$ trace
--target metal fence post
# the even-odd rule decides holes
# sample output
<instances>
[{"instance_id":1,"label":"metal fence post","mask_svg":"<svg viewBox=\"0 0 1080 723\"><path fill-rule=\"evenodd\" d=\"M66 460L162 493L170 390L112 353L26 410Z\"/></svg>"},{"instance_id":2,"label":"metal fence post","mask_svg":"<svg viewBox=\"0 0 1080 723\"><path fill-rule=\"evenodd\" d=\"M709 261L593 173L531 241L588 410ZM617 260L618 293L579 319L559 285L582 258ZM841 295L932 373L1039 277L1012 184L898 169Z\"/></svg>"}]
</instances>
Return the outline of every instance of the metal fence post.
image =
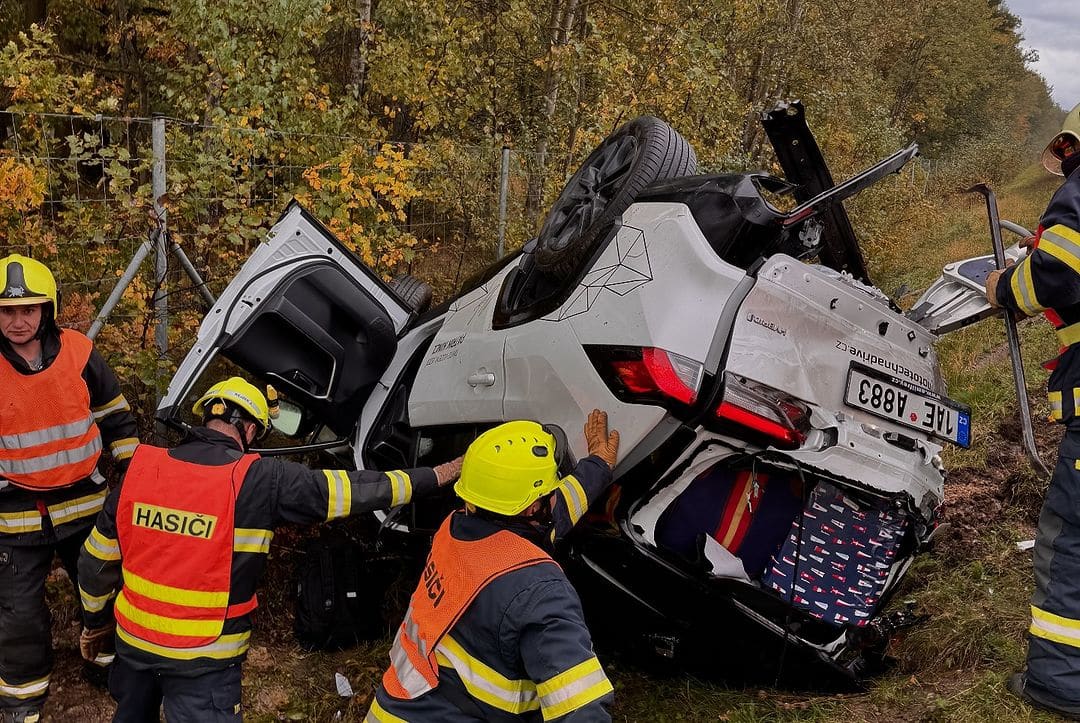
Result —
<instances>
[{"instance_id":1,"label":"metal fence post","mask_svg":"<svg viewBox=\"0 0 1080 723\"><path fill-rule=\"evenodd\" d=\"M107 319L119 302L124 292L138 272L140 266L152 249L152 239L143 242L139 247L93 322L87 334L90 339L94 339L103 327Z\"/></svg>"},{"instance_id":2,"label":"metal fence post","mask_svg":"<svg viewBox=\"0 0 1080 723\"><path fill-rule=\"evenodd\" d=\"M498 219L498 242L497 259L501 259L504 255L505 251L505 235L507 220L507 205L509 173L510 148L503 145L501 156L500 187Z\"/></svg>"},{"instance_id":3,"label":"metal fence post","mask_svg":"<svg viewBox=\"0 0 1080 723\"><path fill-rule=\"evenodd\" d=\"M165 356L168 350L168 303L166 289L166 281L168 262L166 210L162 202L166 192L165 143L166 120L163 116L154 116L152 123L152 187L154 210L157 223L155 239L155 291L153 300L156 318L155 337L159 355L159 360L155 382L159 397L162 391L162 380Z\"/></svg>"}]
</instances>

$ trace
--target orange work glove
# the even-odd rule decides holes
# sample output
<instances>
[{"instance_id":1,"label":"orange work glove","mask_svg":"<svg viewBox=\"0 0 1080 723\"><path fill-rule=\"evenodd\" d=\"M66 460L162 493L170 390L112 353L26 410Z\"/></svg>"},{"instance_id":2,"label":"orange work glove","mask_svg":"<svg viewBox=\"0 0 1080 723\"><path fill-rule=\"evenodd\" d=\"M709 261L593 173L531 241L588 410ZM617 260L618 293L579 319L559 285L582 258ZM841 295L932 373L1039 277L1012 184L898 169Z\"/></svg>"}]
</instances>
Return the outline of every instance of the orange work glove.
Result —
<instances>
[{"instance_id":1,"label":"orange work glove","mask_svg":"<svg viewBox=\"0 0 1080 723\"><path fill-rule=\"evenodd\" d=\"M590 455L594 455L605 461L609 467L614 468L617 458L620 436L617 430L608 431L608 422L607 413L595 408L590 414L584 427L584 433Z\"/></svg>"},{"instance_id":2,"label":"orange work glove","mask_svg":"<svg viewBox=\"0 0 1080 723\"><path fill-rule=\"evenodd\" d=\"M463 457L459 457L448 462L433 467L438 485L443 486L458 479L462 470Z\"/></svg>"},{"instance_id":3,"label":"orange work glove","mask_svg":"<svg viewBox=\"0 0 1080 723\"><path fill-rule=\"evenodd\" d=\"M1003 272L1000 270L993 270L987 276L985 284L985 294L991 306L997 308L1001 306L997 297L997 285L1001 275Z\"/></svg>"}]
</instances>

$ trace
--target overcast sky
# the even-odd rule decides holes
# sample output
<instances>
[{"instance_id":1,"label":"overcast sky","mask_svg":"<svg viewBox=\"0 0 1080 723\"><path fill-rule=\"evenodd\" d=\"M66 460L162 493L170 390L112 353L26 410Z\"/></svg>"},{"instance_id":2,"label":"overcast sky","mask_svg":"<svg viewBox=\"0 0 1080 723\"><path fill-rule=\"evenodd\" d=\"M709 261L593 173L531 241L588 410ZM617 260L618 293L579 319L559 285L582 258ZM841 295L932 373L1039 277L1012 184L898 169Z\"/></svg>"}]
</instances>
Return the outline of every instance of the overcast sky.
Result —
<instances>
[{"instance_id":1,"label":"overcast sky","mask_svg":"<svg viewBox=\"0 0 1080 723\"><path fill-rule=\"evenodd\" d=\"M1025 46L1038 51L1039 59L1034 67L1047 81L1052 88L1053 98L1061 106L1067 110L1080 102L1080 45L1076 41L1077 33L1080 29L1080 0L1004 0L1010 10L1022 20L1022 31L1025 41Z\"/></svg>"}]
</instances>

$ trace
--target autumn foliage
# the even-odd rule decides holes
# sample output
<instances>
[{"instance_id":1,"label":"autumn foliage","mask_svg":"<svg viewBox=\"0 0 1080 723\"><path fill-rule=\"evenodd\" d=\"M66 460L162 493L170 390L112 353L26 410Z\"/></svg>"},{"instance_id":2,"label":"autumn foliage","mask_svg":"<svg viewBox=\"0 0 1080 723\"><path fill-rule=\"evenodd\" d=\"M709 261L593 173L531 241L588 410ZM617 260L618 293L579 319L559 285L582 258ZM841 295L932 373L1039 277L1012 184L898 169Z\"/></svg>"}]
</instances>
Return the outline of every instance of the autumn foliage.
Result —
<instances>
[{"instance_id":1,"label":"autumn foliage","mask_svg":"<svg viewBox=\"0 0 1080 723\"><path fill-rule=\"evenodd\" d=\"M998 0L884 0L844 3L827 0L629 0L618 5L565 0L448 3L443 0L294 0L290 2L105 0L0 0L0 9L15 21L0 28L0 166L0 252L27 250L55 267L67 290L65 318L85 326L152 225L150 115L167 116L167 208L170 233L218 290L257 244L289 198L296 197L376 271L388 278L410 270L426 277L444 297L466 274L494 258L499 148L513 147L508 238L511 248L535 232L547 203L590 148L618 125L642 113L663 117L689 139L706 169L776 167L756 116L780 98L802 98L836 177L853 171L915 139L936 172L904 186L874 191L852 205L856 226L870 248L900 243L897 225L920 214L929 194L959 181L1007 178L1029 159L1061 116L1021 47L1017 21ZM157 363L149 311L155 280L143 274L133 285L101 339L133 384L151 377ZM200 319L194 295L175 293L170 335L181 350ZM174 291L187 283L174 268L166 280Z\"/></svg>"}]
</instances>

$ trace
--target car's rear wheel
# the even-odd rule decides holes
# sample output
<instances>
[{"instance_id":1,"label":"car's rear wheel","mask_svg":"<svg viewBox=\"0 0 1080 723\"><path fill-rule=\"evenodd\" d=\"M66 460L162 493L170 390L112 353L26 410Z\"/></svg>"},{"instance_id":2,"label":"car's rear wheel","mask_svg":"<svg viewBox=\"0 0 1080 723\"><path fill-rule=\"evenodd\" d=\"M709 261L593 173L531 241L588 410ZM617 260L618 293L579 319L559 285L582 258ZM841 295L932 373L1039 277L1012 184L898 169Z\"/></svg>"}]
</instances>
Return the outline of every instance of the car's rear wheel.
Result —
<instances>
[{"instance_id":1,"label":"car's rear wheel","mask_svg":"<svg viewBox=\"0 0 1080 723\"><path fill-rule=\"evenodd\" d=\"M623 213L646 186L656 181L692 175L696 172L696 155L686 140L666 123L654 117L643 116L623 125L608 137L593 151L566 185L545 219L537 240L535 263L539 269L556 278L566 280L577 272L581 261L591 252L597 242L606 236L618 216Z\"/></svg>"},{"instance_id":2,"label":"car's rear wheel","mask_svg":"<svg viewBox=\"0 0 1080 723\"><path fill-rule=\"evenodd\" d=\"M430 307L433 296L433 290L428 284L408 274L404 274L392 280L390 286L400 298L418 314L422 313Z\"/></svg>"}]
</instances>

